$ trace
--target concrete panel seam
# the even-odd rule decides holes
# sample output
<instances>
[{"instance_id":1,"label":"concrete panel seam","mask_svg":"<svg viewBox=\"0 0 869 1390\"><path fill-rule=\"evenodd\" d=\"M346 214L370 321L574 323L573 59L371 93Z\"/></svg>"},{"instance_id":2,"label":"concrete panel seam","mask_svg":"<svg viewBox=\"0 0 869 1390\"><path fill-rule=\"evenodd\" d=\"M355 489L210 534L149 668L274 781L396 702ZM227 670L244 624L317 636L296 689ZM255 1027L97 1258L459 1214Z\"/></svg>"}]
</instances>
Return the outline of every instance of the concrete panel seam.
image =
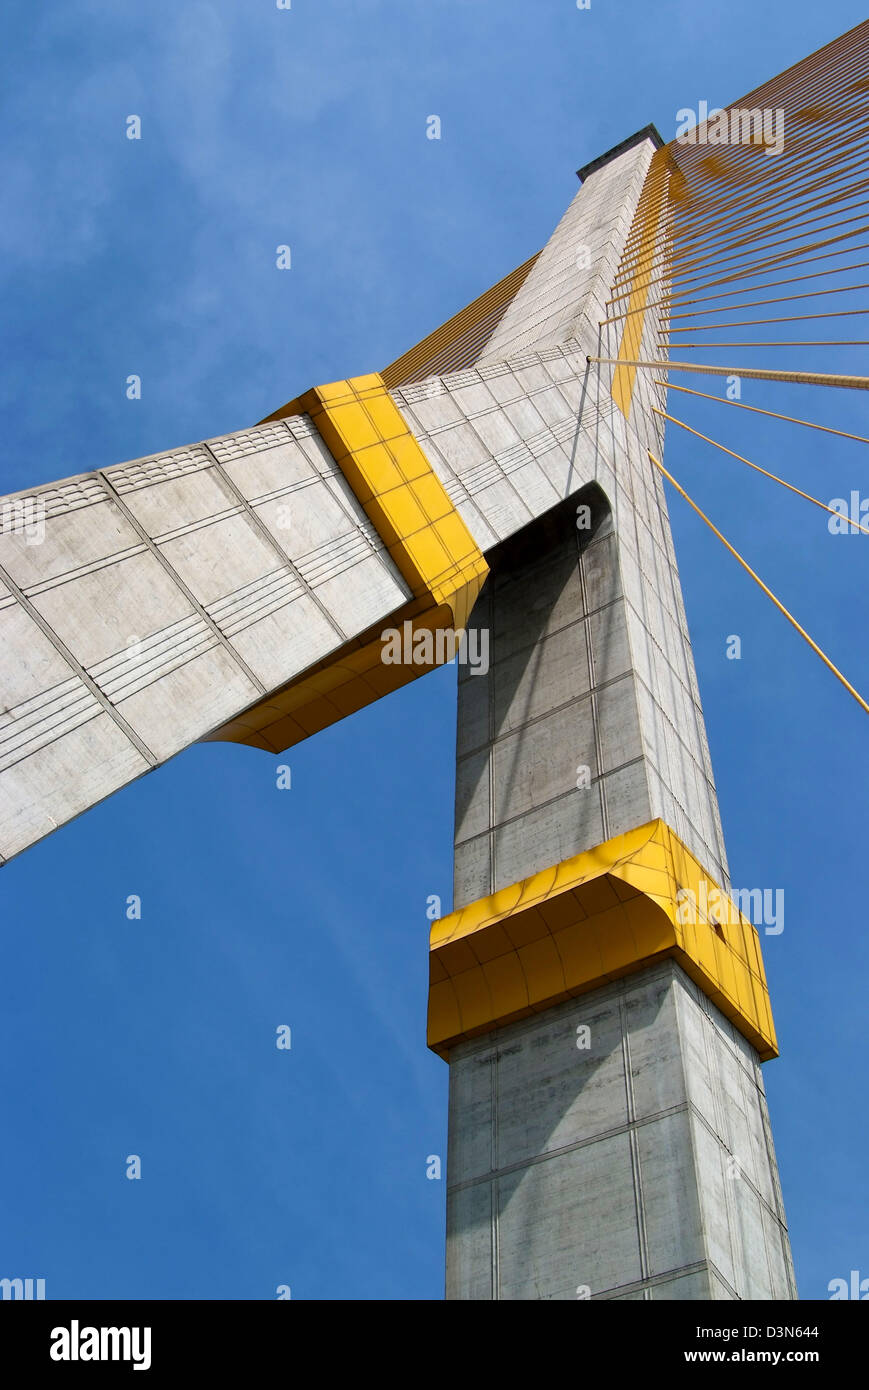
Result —
<instances>
[{"instance_id":1,"label":"concrete panel seam","mask_svg":"<svg viewBox=\"0 0 869 1390\"><path fill-rule=\"evenodd\" d=\"M630 1293L649 1291L653 1288L673 1282L678 1279L708 1270L711 1262L703 1260L674 1268L646 1278L619 1285L613 1285L604 1290L591 1294L591 1301L610 1301Z\"/></svg>"},{"instance_id":2,"label":"concrete panel seam","mask_svg":"<svg viewBox=\"0 0 869 1390\"><path fill-rule=\"evenodd\" d=\"M222 480L237 498L242 510L261 537L295 576L302 587L306 596L312 600L324 618L344 643L348 640L348 636L341 628L337 621L330 613L277 539L264 524L249 501L240 491L231 477L212 452Z\"/></svg>"},{"instance_id":3,"label":"concrete panel seam","mask_svg":"<svg viewBox=\"0 0 869 1390\"><path fill-rule=\"evenodd\" d=\"M730 1145L702 1113L693 1101L688 1101L688 1109L715 1142L718 1147L724 1149L734 1162L738 1164L740 1171L740 1180L749 1188L764 1208L778 1225L787 1229L786 1223L776 1209L769 1202L758 1188L732 1149Z\"/></svg>"},{"instance_id":4,"label":"concrete panel seam","mask_svg":"<svg viewBox=\"0 0 869 1390\"><path fill-rule=\"evenodd\" d=\"M4 567L0 566L0 578L14 596L23 609L39 628L71 670L79 678L117 726L152 768L158 766L158 759L106 696L84 667L78 661L18 586Z\"/></svg>"},{"instance_id":5,"label":"concrete panel seam","mask_svg":"<svg viewBox=\"0 0 869 1390\"><path fill-rule=\"evenodd\" d=\"M121 512L128 523L138 534L150 553L192 606L216 638L221 648L225 650L261 694L266 694L266 688L224 635L217 624L168 560L154 540L150 537L136 517L124 503L103 470L97 470L108 489L112 500Z\"/></svg>"},{"instance_id":6,"label":"concrete panel seam","mask_svg":"<svg viewBox=\"0 0 869 1390\"><path fill-rule=\"evenodd\" d=\"M618 1006L627 1118L627 1130L631 1163L631 1171L634 1196L634 1212L636 1224L641 1276L644 1281L650 1274L648 1238L645 1220L641 1167L636 1122L636 1109L633 1082L630 1038L624 994L620 994L618 1001Z\"/></svg>"},{"instance_id":7,"label":"concrete panel seam","mask_svg":"<svg viewBox=\"0 0 869 1390\"><path fill-rule=\"evenodd\" d=\"M553 806L559 802L575 795L577 789L573 786L553 797L535 802L533 807L528 810L524 810L498 820L496 825L458 842L463 845L482 838L486 835L494 836L497 832L520 821L529 815ZM607 779L630 768L644 763L646 759L641 755L636 758L610 768L590 779L587 790L591 788L600 788ZM475 754L469 752L457 760L457 766ZM490 783L490 796L494 794ZM490 769L494 760L489 759ZM477 754L482 750L478 749Z\"/></svg>"},{"instance_id":8,"label":"concrete panel seam","mask_svg":"<svg viewBox=\"0 0 869 1390\"><path fill-rule=\"evenodd\" d=\"M520 726L497 733L486 743L475 745L464 750L456 761L460 762L486 748L493 748L507 741L530 728L578 704L591 701L594 696L611 688L632 675L637 675L630 668L616 675L537 714L526 716ZM599 768L603 762L602 749L598 745L601 741L596 736L596 748ZM645 755L639 755L638 759L631 759L625 764L618 766L626 766L636 761L641 761ZM595 718L595 733L599 721ZM605 834L604 840L611 838ZM607 769L607 773L616 768Z\"/></svg>"},{"instance_id":9,"label":"concrete panel seam","mask_svg":"<svg viewBox=\"0 0 869 1390\"><path fill-rule=\"evenodd\" d=\"M722 1284L730 1293L734 1301L743 1301L743 1297L733 1286L713 1260L708 1260L708 1267L712 1271Z\"/></svg>"},{"instance_id":10,"label":"concrete panel seam","mask_svg":"<svg viewBox=\"0 0 869 1390\"><path fill-rule=\"evenodd\" d=\"M630 1135L632 1131L678 1114L688 1114L692 1108L688 1100L656 1112L635 1118L619 1125L611 1127L565 1145L558 1146L479 1175L453 1184L448 1181L446 1190L451 1193L468 1190L569 1154L609 1139Z\"/></svg>"}]
</instances>

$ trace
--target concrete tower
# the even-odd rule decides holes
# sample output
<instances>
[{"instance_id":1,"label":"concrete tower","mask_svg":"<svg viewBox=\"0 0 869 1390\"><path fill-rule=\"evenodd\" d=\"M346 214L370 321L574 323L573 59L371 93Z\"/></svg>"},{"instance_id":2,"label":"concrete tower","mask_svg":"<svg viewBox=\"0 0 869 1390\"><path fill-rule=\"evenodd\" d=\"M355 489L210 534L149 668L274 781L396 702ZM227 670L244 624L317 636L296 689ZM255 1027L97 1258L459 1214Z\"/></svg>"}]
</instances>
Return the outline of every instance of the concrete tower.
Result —
<instances>
[{"instance_id":1,"label":"concrete tower","mask_svg":"<svg viewBox=\"0 0 869 1390\"><path fill-rule=\"evenodd\" d=\"M667 156L649 129L579 172L583 185L472 368L395 394L451 495L467 497L469 525L485 551L490 573L469 621L491 633L490 670L485 678L461 666L458 705L454 914L433 930L430 1042L450 1063L447 1296L453 1298L788 1299L797 1295L759 1065L776 1050L756 931L744 918L700 908L730 883L713 779L662 484L645 451L662 449L661 421L649 408L666 393L620 365L609 380L589 371L585 355L620 355L600 330L626 238L637 225L653 250ZM660 357L658 315L649 312L623 336L621 357ZM644 303L642 265L625 292L633 306ZM540 510L546 482L555 481L565 502ZM502 524L496 536L477 523L470 506Z\"/></svg>"},{"instance_id":2,"label":"concrete tower","mask_svg":"<svg viewBox=\"0 0 869 1390\"><path fill-rule=\"evenodd\" d=\"M450 1063L447 1297L463 1299L788 1299L796 1294L759 1065L777 1052L756 929L726 905L727 861L662 484L646 453L661 455L664 387L629 365L636 357L659 358L661 324L648 302L649 265L665 237L663 191L675 172L651 127L580 171L581 187L544 250L382 373L312 389L257 427L5 498L0 551L0 629L5 650L0 738L0 854L7 858L196 740L225 738L277 753L422 673L426 665L384 660L384 631L405 631L423 647L466 627L489 635L489 671L459 665L454 912L432 928L429 1044ZM623 288L628 328L600 329L625 247L642 251ZM620 359L615 369L588 364L589 355Z\"/></svg>"}]
</instances>

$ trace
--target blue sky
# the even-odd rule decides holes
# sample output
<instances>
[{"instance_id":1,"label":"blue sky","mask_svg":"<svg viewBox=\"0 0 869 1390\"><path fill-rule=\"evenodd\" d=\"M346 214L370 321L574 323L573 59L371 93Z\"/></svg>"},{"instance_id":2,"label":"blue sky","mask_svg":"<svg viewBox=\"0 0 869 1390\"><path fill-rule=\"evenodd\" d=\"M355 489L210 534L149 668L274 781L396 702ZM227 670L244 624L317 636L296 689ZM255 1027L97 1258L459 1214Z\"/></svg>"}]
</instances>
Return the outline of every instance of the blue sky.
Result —
<instances>
[{"instance_id":1,"label":"blue sky","mask_svg":"<svg viewBox=\"0 0 869 1390\"><path fill-rule=\"evenodd\" d=\"M576 188L575 169L651 120L670 139L679 107L727 103L864 18L860 4L732 0L727 7L641 0L533 0L297 0L284 12L270 0L151 0L147 6L83 0L45 8L9 0L1 17L0 178L6 209L0 227L2 449L0 491L11 491L247 426L310 385L380 368L544 244ZM45 1277L49 1297L271 1298L286 1283L296 1298L441 1298L445 1184L425 1179L427 1154L445 1155L447 1067L425 1049L427 895L450 899L455 668L444 668L277 759L232 745L199 745L14 861L1 875L0 1089L3 1099L1 1276ZM735 884L785 889L785 932L763 941L782 1055L764 1070L802 1298L824 1298L829 1279L869 1269L864 1191L866 935L862 872L868 762L865 717L678 497L670 507ZM666 462L859 688L868 688L866 537L831 537L820 512L671 431ZM726 441L825 499L867 486L862 446L745 416L727 423ZM863 393L815 393L795 387L742 399L869 434ZM670 409L720 438L724 407L682 408L674 395ZM292 245L293 271L275 271L275 247ZM125 1157L142 1155L142 1181L125 1180ZM275 788L278 762L291 762L292 791ZM743 637L742 661L725 659L727 635ZM142 117L142 141L125 139L125 118ZM275 1050L279 1024L292 1027L292 1051ZM143 900L141 923L124 917L130 893ZM142 400L125 398L128 374L142 376ZM425 138L430 113L443 121L442 141ZM853 348L836 359L865 372Z\"/></svg>"}]
</instances>

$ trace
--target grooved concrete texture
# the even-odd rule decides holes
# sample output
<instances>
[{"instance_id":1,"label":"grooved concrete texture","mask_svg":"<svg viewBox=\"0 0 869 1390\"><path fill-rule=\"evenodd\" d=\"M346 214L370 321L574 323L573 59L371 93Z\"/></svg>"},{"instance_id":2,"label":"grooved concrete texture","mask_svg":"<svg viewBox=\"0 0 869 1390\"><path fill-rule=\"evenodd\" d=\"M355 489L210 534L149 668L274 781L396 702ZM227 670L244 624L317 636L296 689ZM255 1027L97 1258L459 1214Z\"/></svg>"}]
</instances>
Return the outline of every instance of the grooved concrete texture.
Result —
<instances>
[{"instance_id":1,"label":"grooved concrete texture","mask_svg":"<svg viewBox=\"0 0 869 1390\"><path fill-rule=\"evenodd\" d=\"M461 907L654 818L649 766L643 754L639 706L640 690L628 643L626 607L620 584L616 540L606 499L594 484L499 547L490 557L491 572L468 623L490 633L489 670L479 675L470 666L459 667L454 907Z\"/></svg>"},{"instance_id":2,"label":"grooved concrete texture","mask_svg":"<svg viewBox=\"0 0 869 1390\"><path fill-rule=\"evenodd\" d=\"M49 486L15 499L34 526L0 533L0 636L4 654L0 684L0 856L7 858L244 710L406 602L409 590L309 418L302 416ZM37 516L45 533L37 540Z\"/></svg>"},{"instance_id":3,"label":"grooved concrete texture","mask_svg":"<svg viewBox=\"0 0 869 1390\"><path fill-rule=\"evenodd\" d=\"M666 962L455 1048L451 1054L446 1287L447 1299L793 1299L796 1294L760 1067L754 1050L673 962Z\"/></svg>"}]
</instances>

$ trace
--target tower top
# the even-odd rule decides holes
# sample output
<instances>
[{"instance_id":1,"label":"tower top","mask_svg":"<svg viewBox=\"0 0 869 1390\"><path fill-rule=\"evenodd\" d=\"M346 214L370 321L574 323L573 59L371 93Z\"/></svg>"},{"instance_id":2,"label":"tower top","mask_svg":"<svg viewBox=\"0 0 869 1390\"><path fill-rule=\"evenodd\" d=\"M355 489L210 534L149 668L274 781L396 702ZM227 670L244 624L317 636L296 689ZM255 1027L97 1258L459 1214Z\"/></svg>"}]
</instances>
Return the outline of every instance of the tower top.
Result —
<instances>
[{"instance_id":1,"label":"tower top","mask_svg":"<svg viewBox=\"0 0 869 1390\"><path fill-rule=\"evenodd\" d=\"M666 143L653 123L649 124L593 160L581 167L576 174L582 183L591 174L612 160L646 139L651 139L657 149L661 147Z\"/></svg>"}]
</instances>

